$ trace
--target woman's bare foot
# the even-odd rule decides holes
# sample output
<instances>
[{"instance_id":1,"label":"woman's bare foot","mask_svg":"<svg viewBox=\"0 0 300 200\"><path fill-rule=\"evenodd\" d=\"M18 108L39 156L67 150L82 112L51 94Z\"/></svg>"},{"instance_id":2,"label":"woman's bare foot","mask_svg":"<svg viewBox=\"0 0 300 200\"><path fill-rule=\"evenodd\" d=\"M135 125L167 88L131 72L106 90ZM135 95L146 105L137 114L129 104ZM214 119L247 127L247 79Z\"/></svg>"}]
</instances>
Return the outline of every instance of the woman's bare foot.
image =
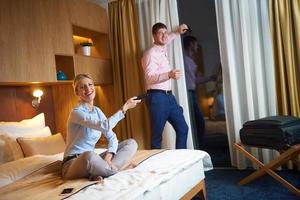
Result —
<instances>
[{"instance_id":1,"label":"woman's bare foot","mask_svg":"<svg viewBox=\"0 0 300 200\"><path fill-rule=\"evenodd\" d=\"M101 176L90 176L89 179L91 181L95 181L102 182L103 181L103 177Z\"/></svg>"}]
</instances>

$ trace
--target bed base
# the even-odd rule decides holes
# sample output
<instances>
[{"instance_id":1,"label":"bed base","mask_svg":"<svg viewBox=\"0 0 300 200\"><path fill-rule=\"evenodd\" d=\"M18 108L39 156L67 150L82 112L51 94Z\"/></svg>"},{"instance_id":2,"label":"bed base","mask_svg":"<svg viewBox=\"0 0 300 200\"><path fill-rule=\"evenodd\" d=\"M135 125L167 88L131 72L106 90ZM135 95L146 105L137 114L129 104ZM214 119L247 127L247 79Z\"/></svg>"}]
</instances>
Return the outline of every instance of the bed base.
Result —
<instances>
[{"instance_id":1,"label":"bed base","mask_svg":"<svg viewBox=\"0 0 300 200\"><path fill-rule=\"evenodd\" d=\"M180 199L183 200L189 200L196 196L198 193L199 195L201 200L206 200L206 190L205 181L203 178L203 180L199 182L188 192Z\"/></svg>"}]
</instances>

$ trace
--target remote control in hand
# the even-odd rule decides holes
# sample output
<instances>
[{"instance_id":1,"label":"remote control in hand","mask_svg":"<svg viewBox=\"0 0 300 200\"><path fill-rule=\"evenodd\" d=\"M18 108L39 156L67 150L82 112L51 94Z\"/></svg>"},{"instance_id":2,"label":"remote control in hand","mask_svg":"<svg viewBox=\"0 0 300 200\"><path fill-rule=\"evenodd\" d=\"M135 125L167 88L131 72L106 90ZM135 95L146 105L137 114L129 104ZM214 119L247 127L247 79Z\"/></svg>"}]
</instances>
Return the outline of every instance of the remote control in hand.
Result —
<instances>
[{"instance_id":1,"label":"remote control in hand","mask_svg":"<svg viewBox=\"0 0 300 200\"><path fill-rule=\"evenodd\" d=\"M133 100L140 100L145 98L149 95L147 93L145 94L139 95Z\"/></svg>"}]
</instances>

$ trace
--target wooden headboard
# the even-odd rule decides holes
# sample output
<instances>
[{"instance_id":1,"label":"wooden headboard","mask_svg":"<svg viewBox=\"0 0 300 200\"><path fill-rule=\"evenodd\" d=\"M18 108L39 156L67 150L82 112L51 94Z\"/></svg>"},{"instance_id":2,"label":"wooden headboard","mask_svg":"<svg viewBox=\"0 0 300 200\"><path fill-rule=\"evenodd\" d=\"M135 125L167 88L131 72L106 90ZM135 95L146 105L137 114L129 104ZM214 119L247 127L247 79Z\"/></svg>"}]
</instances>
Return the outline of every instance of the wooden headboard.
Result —
<instances>
[{"instance_id":1,"label":"wooden headboard","mask_svg":"<svg viewBox=\"0 0 300 200\"><path fill-rule=\"evenodd\" d=\"M20 120L31 118L36 115L42 112L45 114L46 125L50 127L52 133L56 133L56 128L54 114L54 105L52 91L50 86L44 86L40 87L34 86L0 86L0 121L22 121ZM42 89L44 93L42 97L40 105L37 109L33 107L31 103L34 98L32 95L33 90L38 88Z\"/></svg>"}]
</instances>

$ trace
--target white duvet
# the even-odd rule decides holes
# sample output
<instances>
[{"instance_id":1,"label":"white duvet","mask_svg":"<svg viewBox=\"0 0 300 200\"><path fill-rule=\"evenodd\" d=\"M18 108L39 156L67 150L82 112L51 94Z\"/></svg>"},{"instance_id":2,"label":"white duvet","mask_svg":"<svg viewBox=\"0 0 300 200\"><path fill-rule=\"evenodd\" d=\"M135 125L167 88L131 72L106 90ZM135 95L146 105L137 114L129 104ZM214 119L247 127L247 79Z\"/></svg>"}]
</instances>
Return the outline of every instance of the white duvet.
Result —
<instances>
[{"instance_id":1,"label":"white duvet","mask_svg":"<svg viewBox=\"0 0 300 200\"><path fill-rule=\"evenodd\" d=\"M198 150L167 150L163 152L151 157L138 165L136 168L122 171L108 178L104 179L104 182L91 186L68 198L69 199L134 199L148 191L150 191L160 184L167 181L183 170L198 162L203 162L203 168L199 170L199 174L203 169L206 171L212 169L212 164L210 156L206 152ZM0 187L6 185L15 181L57 160L62 160L62 154L58 154L51 156L43 156L39 155L18 160L0 165ZM101 148L99 152L104 151Z\"/></svg>"},{"instance_id":2,"label":"white duvet","mask_svg":"<svg viewBox=\"0 0 300 200\"><path fill-rule=\"evenodd\" d=\"M50 164L58 160L62 161L63 157L63 153L58 153L60 154L50 155L37 155L5 163L0 165L0 187L7 185L16 181L38 170L45 166ZM95 149L95 151L99 154L105 151L107 149L100 148L99 149Z\"/></svg>"},{"instance_id":3,"label":"white duvet","mask_svg":"<svg viewBox=\"0 0 300 200\"><path fill-rule=\"evenodd\" d=\"M204 168L204 172L213 168L210 156L206 152L198 150L168 150L153 156L140 164L136 168L120 172L104 180L102 184L93 185L70 197L69 199L135 199L146 192L150 191L160 184L167 181L183 170L188 168L197 162L203 162L203 168L198 170L200 174ZM177 183L181 185L185 183Z\"/></svg>"},{"instance_id":4,"label":"white duvet","mask_svg":"<svg viewBox=\"0 0 300 200\"><path fill-rule=\"evenodd\" d=\"M0 165L0 187L2 187L9 184L14 182L32 173L33 172L38 170L45 166L54 162L58 160L62 160L63 154L63 153L59 154L49 156L37 155L29 157L28 157L14 161L8 162L4 164Z\"/></svg>"}]
</instances>

